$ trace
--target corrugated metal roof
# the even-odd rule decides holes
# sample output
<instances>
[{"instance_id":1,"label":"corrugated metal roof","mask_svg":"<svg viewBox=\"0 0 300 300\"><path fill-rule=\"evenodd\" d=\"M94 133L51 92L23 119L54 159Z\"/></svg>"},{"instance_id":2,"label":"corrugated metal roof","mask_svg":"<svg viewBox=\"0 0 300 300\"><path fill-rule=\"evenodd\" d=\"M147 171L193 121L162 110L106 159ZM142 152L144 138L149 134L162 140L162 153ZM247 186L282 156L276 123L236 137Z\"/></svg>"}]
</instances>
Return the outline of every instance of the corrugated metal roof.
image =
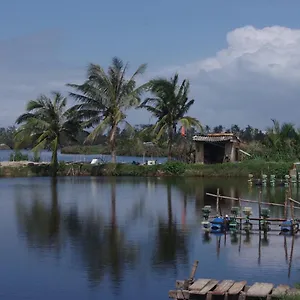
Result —
<instances>
[{"instance_id":1,"label":"corrugated metal roof","mask_svg":"<svg viewBox=\"0 0 300 300\"><path fill-rule=\"evenodd\" d=\"M229 134L223 135L220 134L216 135L210 134L212 135L203 135L195 136L193 137L193 141L206 142L224 142L229 141L233 142L236 141L240 141L239 138L233 135L227 135Z\"/></svg>"}]
</instances>

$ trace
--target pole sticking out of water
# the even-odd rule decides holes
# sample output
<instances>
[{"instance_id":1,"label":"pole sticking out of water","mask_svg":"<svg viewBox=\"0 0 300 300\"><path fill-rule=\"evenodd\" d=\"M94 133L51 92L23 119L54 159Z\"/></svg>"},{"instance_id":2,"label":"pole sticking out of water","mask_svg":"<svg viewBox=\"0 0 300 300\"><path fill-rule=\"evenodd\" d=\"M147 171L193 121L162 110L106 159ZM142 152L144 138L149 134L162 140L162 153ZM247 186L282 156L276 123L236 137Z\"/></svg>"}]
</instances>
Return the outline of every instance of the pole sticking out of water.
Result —
<instances>
[{"instance_id":1,"label":"pole sticking out of water","mask_svg":"<svg viewBox=\"0 0 300 300\"><path fill-rule=\"evenodd\" d=\"M190 282L193 282L194 280L195 275L198 265L199 261L197 260L196 260L193 265L192 268L191 273L189 279Z\"/></svg>"},{"instance_id":2,"label":"pole sticking out of water","mask_svg":"<svg viewBox=\"0 0 300 300\"><path fill-rule=\"evenodd\" d=\"M285 195L284 210L284 217L286 221L287 219L287 212L288 198L288 192L286 191Z\"/></svg>"},{"instance_id":3,"label":"pole sticking out of water","mask_svg":"<svg viewBox=\"0 0 300 300\"><path fill-rule=\"evenodd\" d=\"M259 217L259 232L261 229L261 202L262 192L260 189L259 193L258 200Z\"/></svg>"},{"instance_id":4,"label":"pole sticking out of water","mask_svg":"<svg viewBox=\"0 0 300 300\"><path fill-rule=\"evenodd\" d=\"M220 215L219 201L219 197L220 193L219 188L217 188L217 198L216 207L217 215Z\"/></svg>"}]
</instances>

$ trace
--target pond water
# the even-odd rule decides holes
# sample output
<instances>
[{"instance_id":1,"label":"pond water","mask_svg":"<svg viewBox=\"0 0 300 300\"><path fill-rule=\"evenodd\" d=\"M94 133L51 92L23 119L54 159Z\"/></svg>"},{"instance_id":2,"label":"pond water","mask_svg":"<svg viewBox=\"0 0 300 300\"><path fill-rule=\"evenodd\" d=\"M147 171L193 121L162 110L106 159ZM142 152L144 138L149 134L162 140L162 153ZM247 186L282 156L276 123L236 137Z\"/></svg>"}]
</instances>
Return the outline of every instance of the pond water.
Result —
<instances>
[{"instance_id":1,"label":"pond water","mask_svg":"<svg viewBox=\"0 0 300 300\"><path fill-rule=\"evenodd\" d=\"M76 299L135 299L139 297L145 300L153 300L168 299L168 290L173 289L175 285L175 280L187 278L194 260L200 260L196 276L207 278L245 280L252 284L257 281L278 283L293 284L300 281L299 258L299 239L295 238L279 236L277 232L270 232L267 239L259 240L258 234L252 234L248 239L244 234L235 240L228 237L211 235L209 240L205 239L201 231L202 207L209 204L215 209L215 200L204 193L209 192L215 193L218 186L222 195L237 196L248 199L257 199L258 191L256 187L249 188L246 181L222 180L140 178L69 177L59 178L54 182L49 178L30 178L0 179L1 198L0 203L0 216L1 220L0 235L1 246L0 251L0 299ZM264 201L281 202L284 198L284 188L263 189L262 196ZM221 208L223 213L229 212L233 201L221 201ZM275 217L283 216L281 207L272 207L271 214ZM257 208L253 204L253 214L257 215ZM299 199L296 190L293 197Z\"/></svg>"},{"instance_id":2,"label":"pond water","mask_svg":"<svg viewBox=\"0 0 300 300\"><path fill-rule=\"evenodd\" d=\"M58 155L58 160L68 162L91 162L93 158L97 158L101 161L106 162L111 162L111 155L106 155L98 154L100 155L92 154L87 155L81 154L62 154L59 150ZM147 160L157 160L158 163L163 163L168 159L164 157L143 157L121 156L117 156L117 162L122 163L131 163L134 161L141 163L145 162ZM0 161L10 161L10 155L15 152L12 150L0 150ZM40 152L40 158L42 162L50 162L51 160L52 152L44 150ZM22 150L21 152L28 155L29 159L33 159L33 152L26 150Z\"/></svg>"}]
</instances>

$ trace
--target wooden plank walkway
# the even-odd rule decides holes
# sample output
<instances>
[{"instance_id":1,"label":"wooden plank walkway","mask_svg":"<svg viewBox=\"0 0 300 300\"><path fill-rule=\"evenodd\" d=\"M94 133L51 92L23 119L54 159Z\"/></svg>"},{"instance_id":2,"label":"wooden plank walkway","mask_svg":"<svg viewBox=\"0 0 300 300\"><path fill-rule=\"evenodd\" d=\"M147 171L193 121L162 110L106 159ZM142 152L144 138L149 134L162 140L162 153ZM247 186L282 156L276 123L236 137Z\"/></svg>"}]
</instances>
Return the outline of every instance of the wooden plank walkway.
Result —
<instances>
[{"instance_id":1,"label":"wooden plank walkway","mask_svg":"<svg viewBox=\"0 0 300 300\"><path fill-rule=\"evenodd\" d=\"M225 280L221 281L213 279L198 279L190 281L185 280L176 282L176 290L169 291L169 298L178 299L196 299L202 297L201 300L204 297L208 300L216 296L220 299L229 299L228 297L236 296L239 299L256 298L273 299L277 299L284 295L300 295L300 291L287 285L279 285L276 287L271 283L261 283L257 282L250 286L247 286L247 281L242 281L236 282L232 280Z\"/></svg>"}]
</instances>

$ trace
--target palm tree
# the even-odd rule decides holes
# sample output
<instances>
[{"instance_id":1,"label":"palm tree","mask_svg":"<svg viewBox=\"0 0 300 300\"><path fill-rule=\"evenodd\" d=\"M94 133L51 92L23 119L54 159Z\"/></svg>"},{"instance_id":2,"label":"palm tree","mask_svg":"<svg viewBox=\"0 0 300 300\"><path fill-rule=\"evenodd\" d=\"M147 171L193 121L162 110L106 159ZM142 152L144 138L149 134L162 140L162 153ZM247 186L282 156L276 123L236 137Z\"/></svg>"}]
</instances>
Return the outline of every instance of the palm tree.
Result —
<instances>
[{"instance_id":1,"label":"palm tree","mask_svg":"<svg viewBox=\"0 0 300 300\"><path fill-rule=\"evenodd\" d=\"M128 63L124 65L121 59L114 57L111 65L106 74L102 67L96 64L90 64L87 73L87 79L82 85L74 84L67 84L67 86L74 88L78 93L69 93L80 103L74 107L85 120L85 124L86 128L94 127L85 141L94 141L101 133L108 132L110 149L111 149L112 162L116 163L116 132L119 125L123 123L126 126L132 127L126 121L126 116L125 111L136 106L140 103L140 97L146 85L136 87L136 77L144 73L146 69L146 64L141 64L129 79L125 78L128 67Z\"/></svg>"},{"instance_id":2,"label":"palm tree","mask_svg":"<svg viewBox=\"0 0 300 300\"><path fill-rule=\"evenodd\" d=\"M293 123L285 123L281 124L276 120L272 118L273 126L269 128L267 128L267 132L265 142L266 146L270 149L278 160L285 158L283 157L287 157L291 160L298 158L299 150L297 144L298 139L299 141L299 135L295 129Z\"/></svg>"},{"instance_id":3,"label":"palm tree","mask_svg":"<svg viewBox=\"0 0 300 300\"><path fill-rule=\"evenodd\" d=\"M32 100L28 102L25 113L18 117L16 121L17 124L22 125L16 130L15 137L17 147L26 144L34 145L33 152L50 146L52 150L52 158L51 162L52 168L52 175L55 177L57 173L58 165L58 160L57 156L58 148L61 144L62 138L76 141L76 134L80 131L81 125L80 121L71 109L66 109L67 103L67 98L63 97L61 93L55 91L51 93L54 99L52 99L44 95L39 96L36 100Z\"/></svg>"},{"instance_id":4,"label":"palm tree","mask_svg":"<svg viewBox=\"0 0 300 300\"><path fill-rule=\"evenodd\" d=\"M154 132L156 132L156 139L160 139L163 134L167 132L168 140L168 158L171 159L172 151L172 147L177 130L178 122L183 127L187 129L193 126L200 128L202 128L200 122L195 118L185 115L194 103L194 100L188 100L189 86L189 81L184 79L180 86L178 83L178 74L175 74L175 76L169 80L164 78L160 78L152 80L148 83L149 90L154 96L144 100L140 106L141 108L145 108L157 118L157 121L154 127Z\"/></svg>"}]
</instances>

